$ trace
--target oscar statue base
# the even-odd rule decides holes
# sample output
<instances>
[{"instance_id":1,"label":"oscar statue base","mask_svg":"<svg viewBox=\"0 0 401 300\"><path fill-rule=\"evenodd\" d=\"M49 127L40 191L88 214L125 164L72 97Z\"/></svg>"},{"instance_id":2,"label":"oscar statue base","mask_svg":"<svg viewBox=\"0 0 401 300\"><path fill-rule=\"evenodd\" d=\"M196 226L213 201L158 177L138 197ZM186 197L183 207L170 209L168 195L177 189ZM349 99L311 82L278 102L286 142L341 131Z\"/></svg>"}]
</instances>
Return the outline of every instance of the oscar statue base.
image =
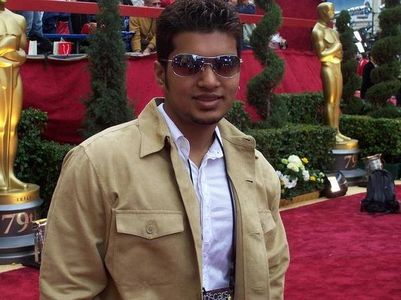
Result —
<instances>
[{"instance_id":1,"label":"oscar statue base","mask_svg":"<svg viewBox=\"0 0 401 300\"><path fill-rule=\"evenodd\" d=\"M366 171L357 167L358 160L358 156L360 151L358 147L358 141L353 139L344 143L338 143L332 151L332 154L334 158L334 171L341 171L347 180L348 186L353 186L358 185L365 180L366 176Z\"/></svg>"},{"instance_id":2,"label":"oscar statue base","mask_svg":"<svg viewBox=\"0 0 401 300\"><path fill-rule=\"evenodd\" d=\"M39 186L29 183L26 189L13 189L5 191L0 191L0 264L21 263L31 258L34 254L34 237L32 225L32 221L40 218L40 209L43 201L39 196Z\"/></svg>"}]
</instances>

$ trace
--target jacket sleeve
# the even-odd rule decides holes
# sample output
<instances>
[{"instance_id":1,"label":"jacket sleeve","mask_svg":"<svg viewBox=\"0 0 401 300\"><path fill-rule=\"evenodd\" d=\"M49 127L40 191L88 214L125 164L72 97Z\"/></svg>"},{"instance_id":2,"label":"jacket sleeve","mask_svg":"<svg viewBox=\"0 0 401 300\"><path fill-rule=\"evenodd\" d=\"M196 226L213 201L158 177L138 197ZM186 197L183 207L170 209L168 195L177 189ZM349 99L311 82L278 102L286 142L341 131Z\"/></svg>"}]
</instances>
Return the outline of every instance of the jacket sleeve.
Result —
<instances>
[{"instance_id":1,"label":"jacket sleeve","mask_svg":"<svg viewBox=\"0 0 401 300\"><path fill-rule=\"evenodd\" d=\"M103 290L107 283L107 274L103 262L107 246L108 218L107 213L111 210L106 202L105 194L101 190L102 183L99 179L94 168L83 149L79 146L66 155L63 167L49 210L40 276L40 299L63 299L68 300L93 299Z\"/></svg>"},{"instance_id":2,"label":"jacket sleeve","mask_svg":"<svg viewBox=\"0 0 401 300\"><path fill-rule=\"evenodd\" d=\"M285 272L287 271L289 263L289 252L287 240L284 228L279 211L279 207L281 192L281 187L279 179L272 167L270 166L268 173L265 178L269 178L269 182L267 185L267 194L272 196L272 200L269 204L272 216L277 226L272 231L270 237L266 242L266 246L269 266L270 289L271 295L270 300L283 299L284 289Z\"/></svg>"},{"instance_id":3,"label":"jacket sleeve","mask_svg":"<svg viewBox=\"0 0 401 300\"><path fill-rule=\"evenodd\" d=\"M141 51L141 47L140 38L141 40L140 27L139 21L138 19L134 17L130 17L129 20L129 30L134 32L134 34L132 37L131 41L131 45L132 51Z\"/></svg>"}]
</instances>

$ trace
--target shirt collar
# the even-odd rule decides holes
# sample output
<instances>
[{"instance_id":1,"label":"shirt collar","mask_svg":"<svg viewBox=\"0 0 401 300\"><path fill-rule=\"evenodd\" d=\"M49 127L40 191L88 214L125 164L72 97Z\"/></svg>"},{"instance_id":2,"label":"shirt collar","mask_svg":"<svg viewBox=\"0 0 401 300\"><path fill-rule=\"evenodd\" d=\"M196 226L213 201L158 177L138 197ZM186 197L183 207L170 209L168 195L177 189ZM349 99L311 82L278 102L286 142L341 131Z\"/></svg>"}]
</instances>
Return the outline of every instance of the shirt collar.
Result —
<instances>
[{"instance_id":1,"label":"shirt collar","mask_svg":"<svg viewBox=\"0 0 401 300\"><path fill-rule=\"evenodd\" d=\"M182 153L185 159L189 159L190 147L189 142L182 133L165 111L164 107L164 103L162 103L156 107L160 113L163 117L170 131L173 140L177 147ZM220 144L216 138L215 138L206 155L206 158L210 158L212 159L219 158L223 157L223 152L221 148ZM217 138L221 141L221 136L219 128L216 126L215 130L215 134Z\"/></svg>"}]
</instances>

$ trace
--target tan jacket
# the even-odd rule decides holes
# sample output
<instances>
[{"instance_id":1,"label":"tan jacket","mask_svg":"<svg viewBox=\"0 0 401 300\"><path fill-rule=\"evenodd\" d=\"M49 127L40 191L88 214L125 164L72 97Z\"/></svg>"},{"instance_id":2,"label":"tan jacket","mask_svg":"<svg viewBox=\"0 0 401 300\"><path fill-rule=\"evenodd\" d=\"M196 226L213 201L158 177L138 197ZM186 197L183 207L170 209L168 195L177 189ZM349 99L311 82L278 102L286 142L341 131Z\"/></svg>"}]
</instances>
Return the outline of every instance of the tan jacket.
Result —
<instances>
[{"instance_id":1,"label":"tan jacket","mask_svg":"<svg viewBox=\"0 0 401 300\"><path fill-rule=\"evenodd\" d=\"M202 249L199 205L188 173L171 137L167 126L157 110L155 101L151 101L136 120L110 128L88 139L67 155L51 205L48 217L47 233L40 279L41 299L102 299L151 300L162 299L192 300L201 298L201 279ZM261 154L254 149L255 143L254 139L242 133L224 119L219 124L226 156L228 173L232 183L236 201L236 273L235 300L257 300L282 299L284 276L289 260L287 241L278 210L280 191L279 181L273 169Z\"/></svg>"},{"instance_id":2,"label":"tan jacket","mask_svg":"<svg viewBox=\"0 0 401 300\"><path fill-rule=\"evenodd\" d=\"M141 39L146 39L152 46L154 50L156 47L156 20L154 19L142 17L129 17L129 30L135 32L131 40L131 45L132 51L140 51L145 49L141 49Z\"/></svg>"}]
</instances>

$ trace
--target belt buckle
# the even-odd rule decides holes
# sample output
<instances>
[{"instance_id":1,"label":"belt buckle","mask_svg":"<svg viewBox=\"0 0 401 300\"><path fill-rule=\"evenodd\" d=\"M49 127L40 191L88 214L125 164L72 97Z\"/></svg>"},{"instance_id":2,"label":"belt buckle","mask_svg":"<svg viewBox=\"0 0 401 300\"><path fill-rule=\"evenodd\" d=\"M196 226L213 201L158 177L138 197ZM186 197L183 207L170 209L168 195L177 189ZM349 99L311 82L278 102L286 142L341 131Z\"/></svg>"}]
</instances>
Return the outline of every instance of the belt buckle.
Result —
<instances>
[{"instance_id":1,"label":"belt buckle","mask_svg":"<svg viewBox=\"0 0 401 300\"><path fill-rule=\"evenodd\" d=\"M233 289L231 288L220 288L222 289L218 289L207 291L204 290L202 299L205 300L232 300L233 298Z\"/></svg>"}]
</instances>

